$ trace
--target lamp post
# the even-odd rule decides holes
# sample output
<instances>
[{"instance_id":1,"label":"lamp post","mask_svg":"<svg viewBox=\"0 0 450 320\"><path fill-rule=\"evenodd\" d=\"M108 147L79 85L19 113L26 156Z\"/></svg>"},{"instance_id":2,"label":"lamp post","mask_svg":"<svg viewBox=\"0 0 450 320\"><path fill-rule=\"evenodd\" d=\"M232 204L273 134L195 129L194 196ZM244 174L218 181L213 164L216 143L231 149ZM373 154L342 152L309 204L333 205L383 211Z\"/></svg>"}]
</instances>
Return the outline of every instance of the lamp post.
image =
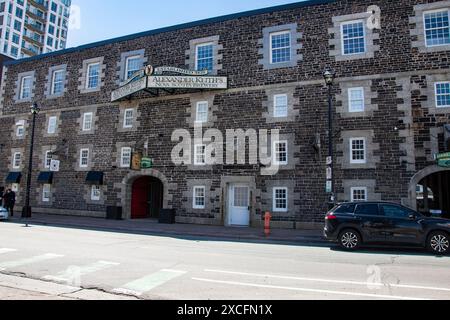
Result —
<instances>
[{"instance_id":1,"label":"lamp post","mask_svg":"<svg viewBox=\"0 0 450 320\"><path fill-rule=\"evenodd\" d=\"M26 190L25 204L22 211L22 218L31 218L32 212L30 205L30 198L31 184L33 157L34 139L35 129L36 115L39 113L40 109L36 102L31 107L32 120L30 144L29 159Z\"/></svg>"},{"instance_id":2,"label":"lamp post","mask_svg":"<svg viewBox=\"0 0 450 320\"><path fill-rule=\"evenodd\" d=\"M330 199L329 206L332 208L335 204L335 190L334 167L334 147L333 142L334 138L333 131L333 115L332 92L333 84L335 77L335 73L330 70L326 70L323 75L326 84L328 88L328 145L327 170L327 181L326 190L330 195Z\"/></svg>"}]
</instances>

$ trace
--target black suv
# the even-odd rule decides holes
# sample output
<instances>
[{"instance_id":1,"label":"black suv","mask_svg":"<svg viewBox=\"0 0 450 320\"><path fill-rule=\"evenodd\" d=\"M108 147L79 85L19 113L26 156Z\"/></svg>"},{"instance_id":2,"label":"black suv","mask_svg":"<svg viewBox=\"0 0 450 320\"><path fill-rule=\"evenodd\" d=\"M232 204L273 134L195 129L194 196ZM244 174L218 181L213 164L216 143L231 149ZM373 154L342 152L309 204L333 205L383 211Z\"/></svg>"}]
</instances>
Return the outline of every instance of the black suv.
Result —
<instances>
[{"instance_id":1,"label":"black suv","mask_svg":"<svg viewBox=\"0 0 450 320\"><path fill-rule=\"evenodd\" d=\"M356 250L363 244L381 244L402 245L426 247L433 253L443 255L449 253L450 225L450 220L437 218L428 218L417 212L397 204L381 202L359 202L357 203L345 203L337 206L327 213L324 234L327 239L334 242L338 242L344 249L351 250Z\"/></svg>"}]
</instances>

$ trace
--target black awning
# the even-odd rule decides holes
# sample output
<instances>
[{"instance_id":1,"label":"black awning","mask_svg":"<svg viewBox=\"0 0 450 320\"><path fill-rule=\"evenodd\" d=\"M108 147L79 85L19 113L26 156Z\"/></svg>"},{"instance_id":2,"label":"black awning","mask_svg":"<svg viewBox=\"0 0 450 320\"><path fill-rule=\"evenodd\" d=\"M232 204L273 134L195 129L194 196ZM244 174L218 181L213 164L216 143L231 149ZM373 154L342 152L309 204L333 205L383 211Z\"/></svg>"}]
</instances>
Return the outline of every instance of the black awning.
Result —
<instances>
[{"instance_id":1,"label":"black awning","mask_svg":"<svg viewBox=\"0 0 450 320\"><path fill-rule=\"evenodd\" d=\"M87 174L86 183L91 184L99 185L103 185L103 181L104 173L102 172L92 171Z\"/></svg>"},{"instance_id":2,"label":"black awning","mask_svg":"<svg viewBox=\"0 0 450 320\"><path fill-rule=\"evenodd\" d=\"M22 175L20 172L10 172L7 177L5 182L8 183L20 183Z\"/></svg>"},{"instance_id":3,"label":"black awning","mask_svg":"<svg viewBox=\"0 0 450 320\"><path fill-rule=\"evenodd\" d=\"M38 177L38 183L47 184L52 184L53 180L53 172L40 172L39 176Z\"/></svg>"}]
</instances>

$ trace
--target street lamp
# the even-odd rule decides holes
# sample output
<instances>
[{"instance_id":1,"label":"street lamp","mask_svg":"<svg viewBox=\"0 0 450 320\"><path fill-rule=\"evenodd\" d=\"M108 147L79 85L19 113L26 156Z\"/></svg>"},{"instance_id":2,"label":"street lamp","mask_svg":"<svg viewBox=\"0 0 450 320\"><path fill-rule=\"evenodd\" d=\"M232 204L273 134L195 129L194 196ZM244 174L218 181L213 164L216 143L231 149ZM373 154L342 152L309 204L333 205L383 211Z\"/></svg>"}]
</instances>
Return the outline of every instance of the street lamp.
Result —
<instances>
[{"instance_id":1,"label":"street lamp","mask_svg":"<svg viewBox=\"0 0 450 320\"><path fill-rule=\"evenodd\" d=\"M333 132L333 115L332 92L333 84L335 77L335 73L330 70L326 70L323 75L326 84L328 88L328 126L329 124L328 132L328 136L329 150L327 160L327 181L326 190L330 195L330 201L329 203L330 207L334 207L335 203L335 191L334 168L334 150L333 141L334 137Z\"/></svg>"},{"instance_id":2,"label":"street lamp","mask_svg":"<svg viewBox=\"0 0 450 320\"><path fill-rule=\"evenodd\" d=\"M22 218L31 218L32 212L30 205L30 198L32 171L33 157L34 139L35 129L36 115L39 113L40 109L37 103L34 103L31 107L32 120L30 144L29 159L26 190L25 204L22 211Z\"/></svg>"}]
</instances>

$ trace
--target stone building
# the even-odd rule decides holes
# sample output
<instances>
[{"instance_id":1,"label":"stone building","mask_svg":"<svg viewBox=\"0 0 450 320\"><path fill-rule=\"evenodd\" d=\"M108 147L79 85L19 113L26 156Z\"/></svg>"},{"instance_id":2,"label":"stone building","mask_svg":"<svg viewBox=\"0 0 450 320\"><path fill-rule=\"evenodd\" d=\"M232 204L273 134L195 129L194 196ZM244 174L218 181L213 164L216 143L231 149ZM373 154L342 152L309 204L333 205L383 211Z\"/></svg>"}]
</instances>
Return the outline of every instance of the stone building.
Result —
<instances>
[{"instance_id":1,"label":"stone building","mask_svg":"<svg viewBox=\"0 0 450 320\"><path fill-rule=\"evenodd\" d=\"M37 102L41 109L36 122L31 199L33 211L55 214L105 217L108 207L121 208L125 218L157 217L161 209L175 209L177 223L260 226L265 211L271 211L276 228L307 228L320 225L328 206L326 161L327 155L328 90L323 79L324 69L334 70L336 76L333 88L336 195L339 201L383 200L396 202L431 213L450 213L450 180L445 153L449 150L447 125L450 121L450 1L404 0L399 1L381 0L369 2L362 0L313 0L200 21L142 33L7 63L3 70L0 105L1 155L0 179L17 190L19 206L23 204L25 190L30 131L30 105ZM227 144L210 153L219 159L238 155L241 161L206 163L208 146L221 141L220 133ZM261 155L265 152L278 170L269 174ZM229 130L241 130L250 136L245 144ZM50 173L51 160L61 161L59 171ZM246 153L233 152L230 146L245 147ZM201 124L204 140L194 133ZM148 165L136 168L142 156ZM265 129L280 135L265 137ZM174 162L174 153L186 161ZM189 134L193 139L182 138L180 133Z\"/></svg>"}]
</instances>

